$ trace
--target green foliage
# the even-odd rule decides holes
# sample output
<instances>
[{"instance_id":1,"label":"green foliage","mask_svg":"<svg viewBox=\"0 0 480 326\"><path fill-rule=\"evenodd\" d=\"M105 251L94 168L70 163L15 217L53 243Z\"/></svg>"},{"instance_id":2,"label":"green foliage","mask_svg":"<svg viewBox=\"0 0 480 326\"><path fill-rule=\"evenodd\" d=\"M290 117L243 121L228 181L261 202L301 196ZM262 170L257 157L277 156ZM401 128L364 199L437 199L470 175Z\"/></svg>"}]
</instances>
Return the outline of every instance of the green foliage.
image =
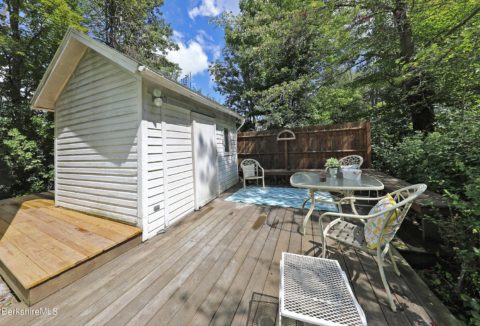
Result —
<instances>
[{"instance_id":1,"label":"green foliage","mask_svg":"<svg viewBox=\"0 0 480 326\"><path fill-rule=\"evenodd\" d=\"M46 67L56 50L59 43L69 26L84 30L80 24L83 19L78 10L71 5L71 1L61 0L38 0L34 1L0 1L0 93L6 97L4 101L12 100L16 103L29 99L41 78Z\"/></svg>"},{"instance_id":2,"label":"green foliage","mask_svg":"<svg viewBox=\"0 0 480 326\"><path fill-rule=\"evenodd\" d=\"M3 145L5 149L6 153L3 158L9 173L7 176L11 181L9 192L11 194L22 194L25 188L32 192L40 192L52 187L53 173L53 163L38 146L36 140L30 140L17 129L10 129L7 136L3 141ZM47 152L48 156L52 154Z\"/></svg>"},{"instance_id":3,"label":"green foliage","mask_svg":"<svg viewBox=\"0 0 480 326\"><path fill-rule=\"evenodd\" d=\"M81 30L82 16L74 2L63 0L38 0L36 1L8 1L0 2L0 135L0 198L9 197L26 193L43 191L50 187L53 174L53 134L51 114L36 112L30 109L28 102L68 27L72 26Z\"/></svg>"},{"instance_id":4,"label":"green foliage","mask_svg":"<svg viewBox=\"0 0 480 326\"><path fill-rule=\"evenodd\" d=\"M479 164L480 152L480 112L478 108L455 114L448 113L438 116L442 123L435 132L425 135L419 133L405 138L395 146L390 143L377 144L375 148L376 156L376 167L414 183L423 182L429 184L429 189L441 193L451 200L452 210L450 215L442 218L437 213L431 220L438 225L441 232L444 246L452 255L440 265L424 274L424 276L445 301L461 316L472 324L480 322L478 304L480 297L480 168Z\"/></svg>"},{"instance_id":5,"label":"green foliage","mask_svg":"<svg viewBox=\"0 0 480 326\"><path fill-rule=\"evenodd\" d=\"M164 20L160 9L164 2L163 0L82 0L81 4L85 14L85 24L93 35L108 45L137 60L159 70L164 74L173 78L178 77L179 69L178 65L167 60L165 56L168 50L177 49L177 45L171 39L172 29Z\"/></svg>"},{"instance_id":6,"label":"green foliage","mask_svg":"<svg viewBox=\"0 0 480 326\"><path fill-rule=\"evenodd\" d=\"M452 193L460 194L465 199L468 193L475 193L475 188L465 186L472 185L479 177L479 168L478 163L480 155L480 120L479 109L456 114L448 113L448 120L438 127L437 131L426 135L419 133L406 137L398 144L388 141L374 144L374 150L377 156L376 167L395 175L413 182L423 182L428 184L430 190L442 193L444 189Z\"/></svg>"},{"instance_id":7,"label":"green foliage","mask_svg":"<svg viewBox=\"0 0 480 326\"><path fill-rule=\"evenodd\" d=\"M226 30L224 57L210 67L218 85L218 90L226 96L226 103L245 116L250 121L246 125L266 128L299 126L313 124L369 119L391 130L389 136L396 139L406 136L414 130L432 131L435 126L436 107L446 107L455 110L471 107L478 98L478 49L480 45L479 11L478 2L473 0L458 1L422 0L413 2L369 0L361 2L341 1L276 1L244 0L240 2L241 13L237 16L225 16L217 22Z\"/></svg>"},{"instance_id":8,"label":"green foliage","mask_svg":"<svg viewBox=\"0 0 480 326\"><path fill-rule=\"evenodd\" d=\"M327 159L325 165L326 168L338 168L340 167L340 163L338 159L332 157Z\"/></svg>"},{"instance_id":9,"label":"green foliage","mask_svg":"<svg viewBox=\"0 0 480 326\"><path fill-rule=\"evenodd\" d=\"M237 16L225 16L218 22L225 27L226 45L224 51L224 60L215 62L210 68L215 78L220 92L226 95L226 103L244 115L253 122L258 122L267 127L291 127L309 124L313 117L320 120L325 120L317 105L320 99L317 95L320 80L332 79L339 67L335 65L339 59L335 51L349 42L348 33L341 28L353 17L346 15L321 15L332 8L323 8L318 1L272 1L246 0L240 2L241 14Z\"/></svg>"},{"instance_id":10,"label":"green foliage","mask_svg":"<svg viewBox=\"0 0 480 326\"><path fill-rule=\"evenodd\" d=\"M452 259L461 268L446 272L443 264L438 271L443 274L434 287L442 294L451 294L450 304L474 324L478 312L479 290L478 271L480 184L480 154L479 89L480 8L478 0L427 0L405 1L400 0L332 1L276 1L244 0L240 2L241 13L237 16L225 16L217 22L226 30L224 57L210 66L220 92L225 95L228 104L247 118L246 128L271 128L366 120L371 120L374 161L377 168L413 183L425 182L431 190L451 197L453 204L451 217L438 220L446 247L455 248Z\"/></svg>"},{"instance_id":11,"label":"green foliage","mask_svg":"<svg viewBox=\"0 0 480 326\"><path fill-rule=\"evenodd\" d=\"M161 16L160 7L164 1L156 0L128 1L39 0L26 1L0 1L0 198L10 197L27 193L44 191L53 187L53 114L34 111L29 107L29 101L68 28L73 27L83 32L90 31L102 40L109 41L109 45L170 75L175 75L179 68L165 59L166 51L176 47L170 39L172 32Z\"/></svg>"}]
</instances>

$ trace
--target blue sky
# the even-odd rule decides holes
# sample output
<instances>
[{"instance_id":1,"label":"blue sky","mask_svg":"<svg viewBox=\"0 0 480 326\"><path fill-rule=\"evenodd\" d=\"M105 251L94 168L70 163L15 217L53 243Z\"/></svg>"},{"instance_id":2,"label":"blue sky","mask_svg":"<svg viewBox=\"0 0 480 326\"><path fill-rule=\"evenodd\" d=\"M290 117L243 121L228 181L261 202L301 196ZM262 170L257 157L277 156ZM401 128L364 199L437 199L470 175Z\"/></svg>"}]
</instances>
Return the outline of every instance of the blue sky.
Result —
<instances>
[{"instance_id":1,"label":"blue sky","mask_svg":"<svg viewBox=\"0 0 480 326\"><path fill-rule=\"evenodd\" d=\"M236 14L239 10L238 5L238 0L166 0L162 9L165 20L169 23L174 31L173 39L179 45L179 51L171 52L167 55L168 59L178 64L182 70L182 76L189 73L192 73L192 86L201 90L203 94L207 95L223 103L223 97L214 90L214 83L208 71L208 65L212 62L221 57L221 53L224 43L224 36L222 28L215 25L211 22L212 18L216 17L226 11L230 11Z\"/></svg>"}]
</instances>

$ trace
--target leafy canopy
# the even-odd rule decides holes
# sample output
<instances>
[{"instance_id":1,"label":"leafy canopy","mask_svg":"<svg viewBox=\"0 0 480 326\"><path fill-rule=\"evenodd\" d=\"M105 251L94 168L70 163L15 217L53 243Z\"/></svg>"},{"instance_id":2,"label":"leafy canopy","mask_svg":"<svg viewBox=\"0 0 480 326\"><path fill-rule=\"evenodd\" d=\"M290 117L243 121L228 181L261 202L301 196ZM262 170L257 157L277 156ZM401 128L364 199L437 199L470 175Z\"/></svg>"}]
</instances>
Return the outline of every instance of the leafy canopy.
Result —
<instances>
[{"instance_id":1,"label":"leafy canopy","mask_svg":"<svg viewBox=\"0 0 480 326\"><path fill-rule=\"evenodd\" d=\"M174 78L178 77L179 69L178 65L167 60L165 56L168 50L175 50L179 48L171 39L173 29L164 21L161 10L164 0L94 0L88 1L84 0L81 5L85 13L85 25L94 36L108 45L137 60L159 70L166 75Z\"/></svg>"},{"instance_id":2,"label":"leafy canopy","mask_svg":"<svg viewBox=\"0 0 480 326\"><path fill-rule=\"evenodd\" d=\"M81 13L76 5L70 1L60 0L10 1L0 2L0 187L0 198L31 192L43 191L51 186L53 171L53 117L49 114L32 111L28 102L66 31L69 26L85 31L81 24L83 20Z\"/></svg>"}]
</instances>

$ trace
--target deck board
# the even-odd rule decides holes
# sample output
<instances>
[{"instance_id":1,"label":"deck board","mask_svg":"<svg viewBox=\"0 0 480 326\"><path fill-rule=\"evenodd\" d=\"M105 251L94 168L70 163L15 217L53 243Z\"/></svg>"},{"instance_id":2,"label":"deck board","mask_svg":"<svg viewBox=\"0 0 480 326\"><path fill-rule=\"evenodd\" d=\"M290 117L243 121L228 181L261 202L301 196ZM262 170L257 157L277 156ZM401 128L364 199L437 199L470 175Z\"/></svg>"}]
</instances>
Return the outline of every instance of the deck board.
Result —
<instances>
[{"instance_id":1,"label":"deck board","mask_svg":"<svg viewBox=\"0 0 480 326\"><path fill-rule=\"evenodd\" d=\"M185 324L191 323L193 325L208 325L218 310L224 298L231 286L240 269L243 264L258 233L253 233L255 234L247 239L250 241L245 241L241 249L236 254L222 273L220 277L198 308L193 317L189 320L185 320ZM277 212L280 208L272 208L267 215L266 220L275 220ZM269 237L273 235L275 231L270 230ZM272 243L276 243L271 237Z\"/></svg>"},{"instance_id":2,"label":"deck board","mask_svg":"<svg viewBox=\"0 0 480 326\"><path fill-rule=\"evenodd\" d=\"M130 250L37 304L33 307L57 307L60 313L56 316L10 316L0 320L0 324L28 324L41 325L73 323L77 324L142 325L245 325L251 314L250 308L254 295L259 294L278 298L279 264L282 251L319 256L322 250L315 243L321 243L320 229L317 218L307 224L307 233L304 237L297 232L302 219L301 211L294 209L231 203L223 200L227 193L173 226L166 232ZM433 319L431 311L437 309L445 311L445 307L426 307L422 301L426 294L417 295L416 290L406 277L398 278L387 264L387 277L394 289L395 301L402 307L395 314L389 310L374 258L358 251L333 244L329 246L330 258L338 259L348 276L355 294L366 314L369 325L430 325ZM277 319L276 311L253 311L260 313L271 313L268 317L273 321ZM441 324L442 320L437 318L436 323Z\"/></svg>"},{"instance_id":3,"label":"deck board","mask_svg":"<svg viewBox=\"0 0 480 326\"><path fill-rule=\"evenodd\" d=\"M0 257L2 273L9 276L9 281L14 283L26 293L76 266L105 252L114 247L140 235L141 230L135 227L81 213L54 207L53 194L47 194L32 195L0 201L0 228L1 232L0 245Z\"/></svg>"}]
</instances>

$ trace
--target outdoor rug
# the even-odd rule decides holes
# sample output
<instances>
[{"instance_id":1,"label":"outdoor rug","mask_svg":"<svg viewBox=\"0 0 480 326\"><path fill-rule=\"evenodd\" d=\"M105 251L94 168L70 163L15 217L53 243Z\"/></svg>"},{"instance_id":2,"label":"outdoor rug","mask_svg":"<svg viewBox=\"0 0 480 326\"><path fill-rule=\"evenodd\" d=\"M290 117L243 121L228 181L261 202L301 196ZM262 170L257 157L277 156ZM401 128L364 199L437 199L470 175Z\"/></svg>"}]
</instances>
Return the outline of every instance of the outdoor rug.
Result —
<instances>
[{"instance_id":1,"label":"outdoor rug","mask_svg":"<svg viewBox=\"0 0 480 326\"><path fill-rule=\"evenodd\" d=\"M272 206L298 208L302 208L302 205L305 199L309 196L309 192L305 189L284 187L248 187L246 188L242 188L227 198L226 201ZM315 207L317 210L326 211L337 212L336 204L315 203ZM330 193L326 192L316 192L316 197L320 197L324 200L331 201L333 199ZM310 208L310 201L305 206L306 209Z\"/></svg>"}]
</instances>

